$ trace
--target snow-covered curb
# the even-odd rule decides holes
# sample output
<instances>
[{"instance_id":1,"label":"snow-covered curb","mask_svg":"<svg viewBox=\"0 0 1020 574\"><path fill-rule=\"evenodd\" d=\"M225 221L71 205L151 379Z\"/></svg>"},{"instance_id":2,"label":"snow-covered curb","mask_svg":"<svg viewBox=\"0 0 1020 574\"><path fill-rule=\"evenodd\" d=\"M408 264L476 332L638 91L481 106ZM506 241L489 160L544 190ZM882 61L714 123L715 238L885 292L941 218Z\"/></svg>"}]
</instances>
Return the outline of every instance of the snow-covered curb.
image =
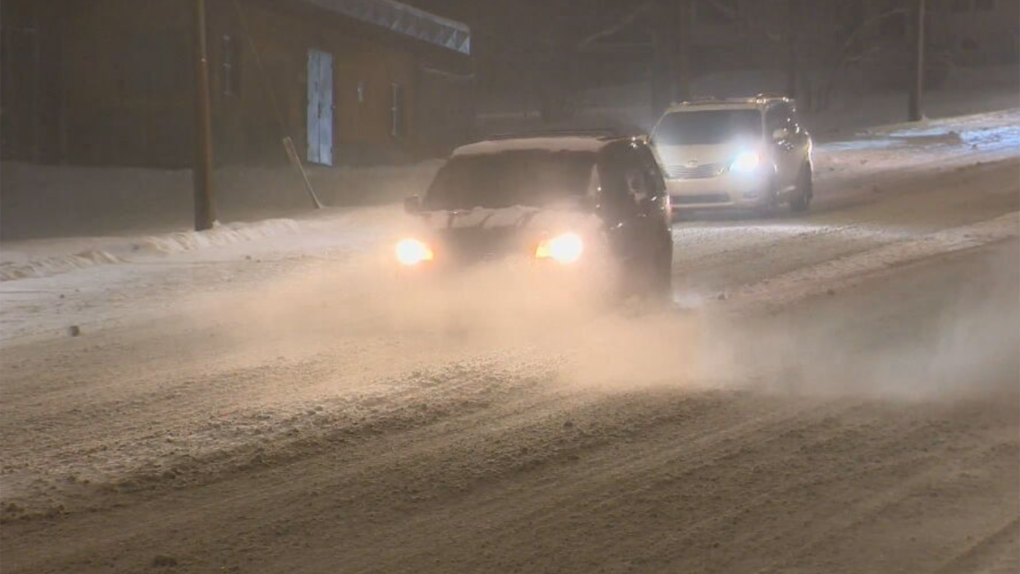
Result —
<instances>
[{"instance_id":1,"label":"snow-covered curb","mask_svg":"<svg viewBox=\"0 0 1020 574\"><path fill-rule=\"evenodd\" d=\"M879 273L930 258L994 243L1020 236L1020 212L1013 212L987 221L937 232L914 239L896 243L792 271L769 280L740 287L721 298L730 310L741 311L761 307L782 307L800 300L857 284Z\"/></svg>"},{"instance_id":2,"label":"snow-covered curb","mask_svg":"<svg viewBox=\"0 0 1020 574\"><path fill-rule=\"evenodd\" d=\"M300 227L297 221L290 219L272 219L250 223L234 223L218 225L210 230L200 232L190 231L132 238L87 238L47 241L35 241L17 242L4 246L3 258L0 262L0 282L45 277L100 265L122 263L141 259L239 243L263 238L299 232Z\"/></svg>"},{"instance_id":3,"label":"snow-covered curb","mask_svg":"<svg viewBox=\"0 0 1020 574\"><path fill-rule=\"evenodd\" d=\"M174 233L166 235L146 237L131 247L134 251L153 254L170 254L243 242L266 237L298 232L300 228L296 220L288 219L272 219L253 223L234 223L219 225L210 230L202 232L191 231Z\"/></svg>"}]
</instances>

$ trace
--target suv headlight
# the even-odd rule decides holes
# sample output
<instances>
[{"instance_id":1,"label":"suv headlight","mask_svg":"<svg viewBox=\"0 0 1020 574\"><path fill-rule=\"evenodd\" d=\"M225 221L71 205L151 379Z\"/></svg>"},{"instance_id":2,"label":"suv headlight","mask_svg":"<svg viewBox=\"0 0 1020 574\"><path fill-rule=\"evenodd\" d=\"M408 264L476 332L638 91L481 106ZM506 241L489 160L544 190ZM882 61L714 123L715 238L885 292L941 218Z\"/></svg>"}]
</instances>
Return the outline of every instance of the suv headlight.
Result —
<instances>
[{"instance_id":1,"label":"suv headlight","mask_svg":"<svg viewBox=\"0 0 1020 574\"><path fill-rule=\"evenodd\" d=\"M399 263L406 266L414 266L424 262L434 260L434 254L431 248L425 243L416 239L404 239L397 244L396 249L396 257Z\"/></svg>"},{"instance_id":2,"label":"suv headlight","mask_svg":"<svg viewBox=\"0 0 1020 574\"><path fill-rule=\"evenodd\" d=\"M551 259L563 264L567 264L574 263L580 259L584 249L583 241L577 234L571 233L567 233L542 241L536 250L535 257L538 259Z\"/></svg>"},{"instance_id":3,"label":"suv headlight","mask_svg":"<svg viewBox=\"0 0 1020 574\"><path fill-rule=\"evenodd\" d=\"M730 171L738 173L749 173L758 169L761 164L761 158L759 153L755 151L746 151L739 154L730 165Z\"/></svg>"}]
</instances>

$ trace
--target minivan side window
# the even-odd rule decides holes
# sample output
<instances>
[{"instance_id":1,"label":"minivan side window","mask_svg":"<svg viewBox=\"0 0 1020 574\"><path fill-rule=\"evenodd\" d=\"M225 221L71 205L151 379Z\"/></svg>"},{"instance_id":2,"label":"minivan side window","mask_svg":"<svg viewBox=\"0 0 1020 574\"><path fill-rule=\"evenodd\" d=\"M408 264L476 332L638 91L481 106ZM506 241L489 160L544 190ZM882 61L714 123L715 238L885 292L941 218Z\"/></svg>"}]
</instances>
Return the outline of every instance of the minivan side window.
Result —
<instances>
[{"instance_id":1,"label":"minivan side window","mask_svg":"<svg viewBox=\"0 0 1020 574\"><path fill-rule=\"evenodd\" d=\"M792 134L798 133L798 127L792 116L792 109L790 105L786 103L781 103L775 105L767 110L766 115L766 123L767 131L770 136L776 130L785 128Z\"/></svg>"},{"instance_id":2,"label":"minivan side window","mask_svg":"<svg viewBox=\"0 0 1020 574\"><path fill-rule=\"evenodd\" d=\"M796 134L800 134L804 131L802 127L800 122L800 118L796 107L791 105L789 118L792 126L792 131Z\"/></svg>"}]
</instances>

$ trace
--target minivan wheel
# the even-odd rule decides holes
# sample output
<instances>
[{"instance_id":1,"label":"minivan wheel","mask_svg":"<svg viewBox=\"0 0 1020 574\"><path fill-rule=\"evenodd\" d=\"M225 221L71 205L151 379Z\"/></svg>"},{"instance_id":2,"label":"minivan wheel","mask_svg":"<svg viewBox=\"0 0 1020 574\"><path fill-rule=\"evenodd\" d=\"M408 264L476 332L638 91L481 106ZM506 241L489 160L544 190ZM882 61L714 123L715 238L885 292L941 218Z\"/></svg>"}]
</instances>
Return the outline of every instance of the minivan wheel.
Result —
<instances>
[{"instance_id":1,"label":"minivan wheel","mask_svg":"<svg viewBox=\"0 0 1020 574\"><path fill-rule=\"evenodd\" d=\"M808 211L813 197L813 179L811 166L807 165L802 169L797 182L795 196L790 202L790 210L794 213L803 213Z\"/></svg>"}]
</instances>

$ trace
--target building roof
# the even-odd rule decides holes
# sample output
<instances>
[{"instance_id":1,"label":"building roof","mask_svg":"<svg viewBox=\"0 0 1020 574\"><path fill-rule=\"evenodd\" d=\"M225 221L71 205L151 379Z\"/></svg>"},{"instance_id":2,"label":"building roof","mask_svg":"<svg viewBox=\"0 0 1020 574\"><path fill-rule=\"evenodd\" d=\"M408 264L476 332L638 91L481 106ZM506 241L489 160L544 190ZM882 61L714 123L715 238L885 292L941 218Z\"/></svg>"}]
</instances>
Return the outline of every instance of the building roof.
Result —
<instances>
[{"instance_id":1,"label":"building roof","mask_svg":"<svg viewBox=\"0 0 1020 574\"><path fill-rule=\"evenodd\" d=\"M330 11L385 28L393 32L442 47L466 55L471 55L471 30L466 24L438 16L393 0L302 0L305 2Z\"/></svg>"}]
</instances>

